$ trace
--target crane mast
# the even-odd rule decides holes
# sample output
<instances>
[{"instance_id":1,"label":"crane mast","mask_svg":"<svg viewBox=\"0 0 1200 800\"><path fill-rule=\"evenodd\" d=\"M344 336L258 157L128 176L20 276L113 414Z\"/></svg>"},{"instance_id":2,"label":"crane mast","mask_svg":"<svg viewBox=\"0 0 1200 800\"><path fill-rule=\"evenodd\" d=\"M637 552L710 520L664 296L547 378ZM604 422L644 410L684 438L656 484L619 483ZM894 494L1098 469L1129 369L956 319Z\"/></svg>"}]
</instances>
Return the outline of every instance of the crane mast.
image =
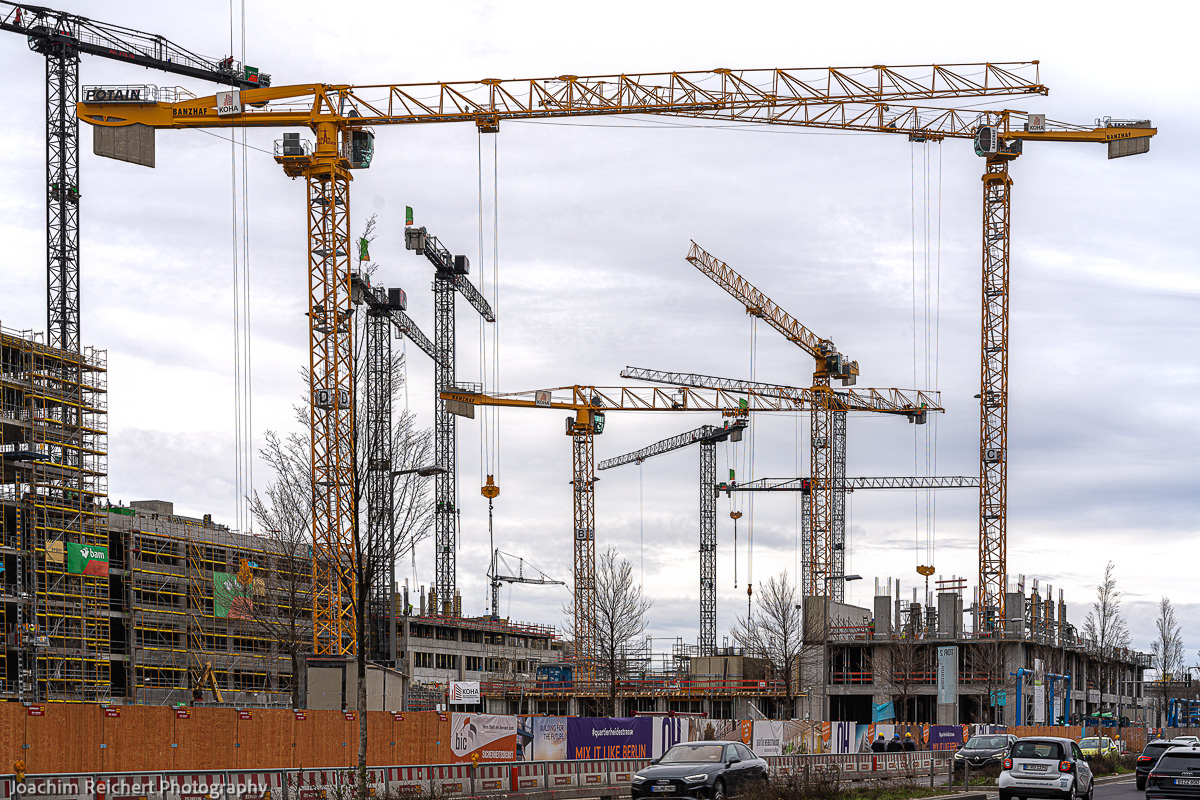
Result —
<instances>
[{"instance_id":1,"label":"crane mast","mask_svg":"<svg viewBox=\"0 0 1200 800\"><path fill-rule=\"evenodd\" d=\"M455 386L455 293L463 295L486 321L495 323L495 316L489 304L469 281L469 262L466 256L454 256L423 227L407 227L405 231L406 248L426 257L434 267L434 341L437 354L435 361L435 423L434 427L435 463L443 470L435 477L435 597L441 598L441 609L434 603L434 613L456 615L456 542L457 538L456 445L456 421L440 394Z\"/></svg>"}]
</instances>

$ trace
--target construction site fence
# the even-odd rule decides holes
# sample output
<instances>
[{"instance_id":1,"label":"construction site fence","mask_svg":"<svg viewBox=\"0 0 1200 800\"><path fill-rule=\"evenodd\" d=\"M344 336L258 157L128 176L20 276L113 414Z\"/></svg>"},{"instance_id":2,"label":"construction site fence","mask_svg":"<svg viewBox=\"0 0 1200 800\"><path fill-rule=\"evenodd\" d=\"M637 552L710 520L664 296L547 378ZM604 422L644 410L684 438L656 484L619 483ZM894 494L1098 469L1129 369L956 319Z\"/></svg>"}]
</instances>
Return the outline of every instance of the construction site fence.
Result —
<instances>
[{"instance_id":1,"label":"construction site fence","mask_svg":"<svg viewBox=\"0 0 1200 800\"><path fill-rule=\"evenodd\" d=\"M9 800L16 796L53 797L57 800L103 800L107 798L136 797L145 800L175 800L199 797L250 800L337 800L350 797L357 773L352 766L338 769L136 771L81 773L28 774L20 784L13 775L0 778L0 800ZM650 759L627 759L386 766L368 768L367 784L373 796L417 795L445 797L521 793L596 787L630 786L635 772L650 765ZM931 779L947 770L953 753L939 751L870 754L774 756L766 758L774 779L835 778L840 781Z\"/></svg>"}]
</instances>

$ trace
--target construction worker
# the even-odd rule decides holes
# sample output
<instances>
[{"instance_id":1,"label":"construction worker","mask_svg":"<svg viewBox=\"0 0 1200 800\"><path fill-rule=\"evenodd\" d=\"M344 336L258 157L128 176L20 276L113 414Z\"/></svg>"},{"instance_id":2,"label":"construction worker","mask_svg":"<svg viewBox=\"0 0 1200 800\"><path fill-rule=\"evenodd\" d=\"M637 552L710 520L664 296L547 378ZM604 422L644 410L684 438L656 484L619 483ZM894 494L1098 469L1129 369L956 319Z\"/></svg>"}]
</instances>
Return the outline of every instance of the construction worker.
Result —
<instances>
[{"instance_id":1,"label":"construction worker","mask_svg":"<svg viewBox=\"0 0 1200 800\"><path fill-rule=\"evenodd\" d=\"M886 743L883 734L879 734L876 740L871 744L871 751L877 753L886 751Z\"/></svg>"},{"instance_id":2,"label":"construction worker","mask_svg":"<svg viewBox=\"0 0 1200 800\"><path fill-rule=\"evenodd\" d=\"M903 743L903 749L910 752L915 751L918 749L912 733L908 731L905 735Z\"/></svg>"},{"instance_id":3,"label":"construction worker","mask_svg":"<svg viewBox=\"0 0 1200 800\"><path fill-rule=\"evenodd\" d=\"M899 733L895 733L890 741L887 742L886 748L886 752L900 752L904 749L900 738Z\"/></svg>"}]
</instances>

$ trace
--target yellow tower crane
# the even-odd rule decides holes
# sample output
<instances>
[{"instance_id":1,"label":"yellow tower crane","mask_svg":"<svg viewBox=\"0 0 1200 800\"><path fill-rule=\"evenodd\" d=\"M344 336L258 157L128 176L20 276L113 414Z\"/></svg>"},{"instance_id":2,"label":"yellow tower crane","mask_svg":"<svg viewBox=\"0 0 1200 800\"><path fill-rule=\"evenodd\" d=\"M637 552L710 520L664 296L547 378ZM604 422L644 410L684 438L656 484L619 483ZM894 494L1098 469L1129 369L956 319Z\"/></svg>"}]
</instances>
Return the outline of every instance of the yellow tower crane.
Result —
<instances>
[{"instance_id":1,"label":"yellow tower crane","mask_svg":"<svg viewBox=\"0 0 1200 800\"><path fill-rule=\"evenodd\" d=\"M719 413L724 416L743 417L753 412L806 411L829 408L835 411L868 411L913 416L942 410L937 394L893 389L867 389L831 391L828 387L802 388L762 386L746 390L700 389L689 387L600 387L575 385L544 390L497 394L465 386L441 394L457 409L476 405L563 410L574 412L566 420L566 434L572 438L573 471L572 475L574 528L573 607L574 660L587 680L594 676L598 650L597 634L592 611L597 606L594 573L595 539L595 479L594 436L603 432L606 412L631 412L638 411Z\"/></svg>"},{"instance_id":2,"label":"yellow tower crane","mask_svg":"<svg viewBox=\"0 0 1200 800\"><path fill-rule=\"evenodd\" d=\"M109 92L94 86L83 94L98 101L78 104L79 120L110 129L105 138L105 153L152 167L155 129L262 127L307 127L317 136L314 146L289 133L276 146L276 158L289 176L305 178L307 190L310 422L312 454L314 651L318 654L347 654L356 648L350 601L354 557L349 547L354 509L350 299L349 185L353 170L369 167L375 143L371 126L473 121L482 132L495 132L503 120L623 114L660 114L748 123L781 124L920 134L924 119L914 107L907 116L892 111L903 104L1047 94L1036 61L804 69L716 70L524 79L357 86L316 84L227 91L199 98L174 88L144 87L137 92Z\"/></svg>"}]
</instances>

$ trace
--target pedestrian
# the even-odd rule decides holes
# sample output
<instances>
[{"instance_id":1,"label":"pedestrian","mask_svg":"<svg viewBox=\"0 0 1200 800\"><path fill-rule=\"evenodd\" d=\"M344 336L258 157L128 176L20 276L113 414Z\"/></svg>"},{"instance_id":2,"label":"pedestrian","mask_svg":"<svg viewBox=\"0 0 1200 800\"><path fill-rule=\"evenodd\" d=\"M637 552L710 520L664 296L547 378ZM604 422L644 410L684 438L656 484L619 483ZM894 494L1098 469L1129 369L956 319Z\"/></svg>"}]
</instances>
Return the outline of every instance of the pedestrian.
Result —
<instances>
[{"instance_id":1,"label":"pedestrian","mask_svg":"<svg viewBox=\"0 0 1200 800\"><path fill-rule=\"evenodd\" d=\"M903 745L903 749L910 752L915 751L918 749L912 733L908 731L905 735Z\"/></svg>"},{"instance_id":2,"label":"pedestrian","mask_svg":"<svg viewBox=\"0 0 1200 800\"><path fill-rule=\"evenodd\" d=\"M871 744L871 752L885 752L886 748L886 743L883 734L879 734L876 740Z\"/></svg>"},{"instance_id":3,"label":"pedestrian","mask_svg":"<svg viewBox=\"0 0 1200 800\"><path fill-rule=\"evenodd\" d=\"M903 745L897 732L891 740L887 742L886 748L886 752L899 752L903 751Z\"/></svg>"}]
</instances>

